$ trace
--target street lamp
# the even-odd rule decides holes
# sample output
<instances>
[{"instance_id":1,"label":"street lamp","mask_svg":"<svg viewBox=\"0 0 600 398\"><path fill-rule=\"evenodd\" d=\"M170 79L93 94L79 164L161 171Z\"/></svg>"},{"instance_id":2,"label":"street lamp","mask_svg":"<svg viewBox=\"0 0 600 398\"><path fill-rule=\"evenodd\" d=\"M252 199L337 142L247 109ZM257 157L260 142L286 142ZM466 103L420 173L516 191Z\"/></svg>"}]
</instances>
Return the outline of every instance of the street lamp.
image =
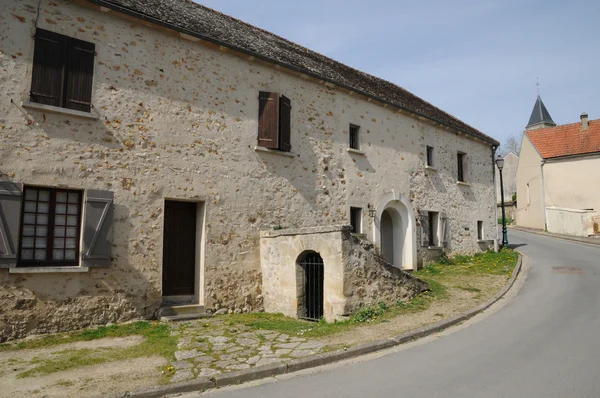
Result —
<instances>
[{"instance_id":1,"label":"street lamp","mask_svg":"<svg viewBox=\"0 0 600 398\"><path fill-rule=\"evenodd\" d=\"M500 184L501 194L502 216L502 235L503 233L502 243L503 247L507 247L508 243L506 223L505 208L504 197L503 182L503 178L502 171L504 163L504 159L499 155L496 160L496 164L499 170L500 174Z\"/></svg>"}]
</instances>

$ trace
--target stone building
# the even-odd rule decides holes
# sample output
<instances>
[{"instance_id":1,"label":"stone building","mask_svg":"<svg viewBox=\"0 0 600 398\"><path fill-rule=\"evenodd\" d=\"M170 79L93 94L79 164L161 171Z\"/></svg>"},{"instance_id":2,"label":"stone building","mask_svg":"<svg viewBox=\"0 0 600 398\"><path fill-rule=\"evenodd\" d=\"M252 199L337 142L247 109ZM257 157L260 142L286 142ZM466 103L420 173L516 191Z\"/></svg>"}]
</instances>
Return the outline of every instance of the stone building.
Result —
<instances>
[{"instance_id":1,"label":"stone building","mask_svg":"<svg viewBox=\"0 0 600 398\"><path fill-rule=\"evenodd\" d=\"M407 282L412 278L400 269L411 270L443 253L473 253L494 246L496 221L493 156L497 141L394 84L356 70L257 28L187 0L4 0L0 20L0 84L4 97L0 105L0 339L153 316L162 303L189 304L192 308L223 312L273 310L273 302L294 280L295 264L321 260L321 280L326 289L335 285L335 293L324 291L318 314L331 319L387 295L392 284L381 283L383 291L373 290L370 274ZM410 296L422 289L413 278L398 295ZM291 313L303 300L299 292L281 312ZM377 271L349 269L358 257ZM294 250L282 251L284 235ZM328 249L319 243L333 239Z\"/></svg>"},{"instance_id":2,"label":"stone building","mask_svg":"<svg viewBox=\"0 0 600 398\"><path fill-rule=\"evenodd\" d=\"M584 236L592 235L600 232L600 190L596 170L600 169L600 119L589 120L586 113L581 114L580 122L561 125L555 124L539 96L523 138L521 152L517 172L517 225L564 234Z\"/></svg>"}]
</instances>

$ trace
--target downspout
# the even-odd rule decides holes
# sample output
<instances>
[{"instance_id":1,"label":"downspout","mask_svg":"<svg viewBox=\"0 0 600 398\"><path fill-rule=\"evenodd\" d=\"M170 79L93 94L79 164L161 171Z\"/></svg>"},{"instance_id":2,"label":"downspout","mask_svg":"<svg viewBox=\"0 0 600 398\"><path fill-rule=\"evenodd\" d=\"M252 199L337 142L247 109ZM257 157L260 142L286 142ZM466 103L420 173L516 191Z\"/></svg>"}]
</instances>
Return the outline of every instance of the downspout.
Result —
<instances>
[{"instance_id":1,"label":"downspout","mask_svg":"<svg viewBox=\"0 0 600 398\"><path fill-rule=\"evenodd\" d=\"M544 223L544 231L547 231L547 216L546 212L545 195L545 185L543 167L546 161L547 160L543 159L542 158L540 167L541 173L541 190L542 208Z\"/></svg>"},{"instance_id":2,"label":"downspout","mask_svg":"<svg viewBox=\"0 0 600 398\"><path fill-rule=\"evenodd\" d=\"M492 224L496 226L497 237L494 243L494 250L497 252L499 249L498 240L499 242L499 231L497 223L498 217L497 186L496 181L497 175L496 177L495 157L495 153L497 149L497 146L492 146L491 149L492 164L493 174L494 198L494 210L495 218Z\"/></svg>"}]
</instances>

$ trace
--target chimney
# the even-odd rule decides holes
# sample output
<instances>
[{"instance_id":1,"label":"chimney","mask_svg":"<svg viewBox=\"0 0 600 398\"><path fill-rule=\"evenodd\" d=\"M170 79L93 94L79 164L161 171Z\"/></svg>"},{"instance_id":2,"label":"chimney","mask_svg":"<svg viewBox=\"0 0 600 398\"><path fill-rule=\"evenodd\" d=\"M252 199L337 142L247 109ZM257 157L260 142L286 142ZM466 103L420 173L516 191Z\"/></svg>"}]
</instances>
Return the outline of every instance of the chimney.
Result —
<instances>
[{"instance_id":1,"label":"chimney","mask_svg":"<svg viewBox=\"0 0 600 398\"><path fill-rule=\"evenodd\" d=\"M581 131L586 131L588 128L588 114L584 112L585 113L582 113L580 117L581 119Z\"/></svg>"}]
</instances>

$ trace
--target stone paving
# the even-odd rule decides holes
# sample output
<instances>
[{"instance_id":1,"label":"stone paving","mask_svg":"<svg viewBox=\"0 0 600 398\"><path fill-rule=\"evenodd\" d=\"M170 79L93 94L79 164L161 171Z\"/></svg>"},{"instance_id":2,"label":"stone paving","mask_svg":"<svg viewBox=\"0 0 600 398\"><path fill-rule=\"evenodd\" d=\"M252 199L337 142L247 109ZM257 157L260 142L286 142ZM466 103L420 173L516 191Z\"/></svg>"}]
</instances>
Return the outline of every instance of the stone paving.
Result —
<instances>
[{"instance_id":1,"label":"stone paving","mask_svg":"<svg viewBox=\"0 0 600 398\"><path fill-rule=\"evenodd\" d=\"M169 369L172 374L170 382L178 382L195 378L201 376L213 376L217 374L281 362L291 359L309 356L322 352L326 345L322 342L268 330L255 330L244 325L236 324L217 318L197 320L190 322L172 324L172 335L179 337L178 349L175 353L176 361L171 363Z\"/></svg>"}]
</instances>

